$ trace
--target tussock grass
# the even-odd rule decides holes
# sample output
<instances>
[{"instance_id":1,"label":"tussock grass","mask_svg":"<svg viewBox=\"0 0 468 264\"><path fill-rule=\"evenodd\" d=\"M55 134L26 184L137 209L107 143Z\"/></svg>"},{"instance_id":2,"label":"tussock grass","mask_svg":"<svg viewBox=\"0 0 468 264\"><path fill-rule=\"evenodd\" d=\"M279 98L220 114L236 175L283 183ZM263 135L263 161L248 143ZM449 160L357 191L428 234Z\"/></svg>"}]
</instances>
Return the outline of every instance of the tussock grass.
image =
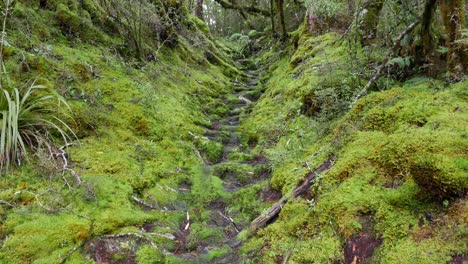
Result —
<instances>
[{"instance_id":1,"label":"tussock grass","mask_svg":"<svg viewBox=\"0 0 468 264\"><path fill-rule=\"evenodd\" d=\"M72 140L74 135L70 128L59 116L59 110L64 106L68 108L68 106L64 99L47 91L46 86L38 85L34 81L25 89L21 89L16 87L12 89L2 89L0 96L0 110L1 116L0 125L0 168L2 173L6 172L11 169L14 165L21 165L30 154L37 153L42 150L51 153L53 144L53 134L57 133L66 143Z\"/></svg>"}]
</instances>

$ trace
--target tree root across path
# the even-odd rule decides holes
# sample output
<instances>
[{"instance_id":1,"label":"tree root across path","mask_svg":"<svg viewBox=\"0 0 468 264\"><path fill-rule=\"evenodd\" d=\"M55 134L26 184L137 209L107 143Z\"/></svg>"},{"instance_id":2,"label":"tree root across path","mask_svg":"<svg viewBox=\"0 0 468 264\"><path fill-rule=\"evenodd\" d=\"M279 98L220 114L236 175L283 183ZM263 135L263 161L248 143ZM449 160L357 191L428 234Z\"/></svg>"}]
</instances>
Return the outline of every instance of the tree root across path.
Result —
<instances>
[{"instance_id":1,"label":"tree root across path","mask_svg":"<svg viewBox=\"0 0 468 264\"><path fill-rule=\"evenodd\" d=\"M315 181L317 175L331 168L334 161L334 157L331 157L324 162L316 169L307 174L306 179L294 189L292 193L287 195L282 198L265 212L260 216L253 220L250 226L251 231L255 232L259 229L264 227L273 221L278 215L281 211L284 206L289 200L293 198L297 198L305 195L310 192L310 188Z\"/></svg>"}]
</instances>

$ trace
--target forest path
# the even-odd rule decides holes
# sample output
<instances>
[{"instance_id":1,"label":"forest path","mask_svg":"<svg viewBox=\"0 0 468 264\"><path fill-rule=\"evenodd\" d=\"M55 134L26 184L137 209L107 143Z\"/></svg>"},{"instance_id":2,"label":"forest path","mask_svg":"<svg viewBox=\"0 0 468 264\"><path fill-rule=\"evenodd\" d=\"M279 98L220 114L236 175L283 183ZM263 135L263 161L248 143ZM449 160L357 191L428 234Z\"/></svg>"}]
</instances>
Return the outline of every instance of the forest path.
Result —
<instances>
[{"instance_id":1,"label":"forest path","mask_svg":"<svg viewBox=\"0 0 468 264\"><path fill-rule=\"evenodd\" d=\"M207 129L205 137L215 142L220 142L224 146L222 156L215 162L208 162L206 158L203 170L204 177L211 179L213 175L222 180L223 194L221 198L217 198L201 208L190 207L188 211L195 211L200 215L189 217L183 222L175 235L178 245L172 253L189 263L240 263L239 250L242 243L237 239L237 235L244 229L249 227L251 219L240 213L238 209L233 209L238 200L240 191L262 181L266 181L268 176L267 161L263 156L251 156L250 147L242 144L242 133L240 129L241 119L244 113L253 106L258 97L259 70L243 69L246 77L241 76L232 81L233 87L233 93L225 97L223 103L229 108L229 112L220 120L214 123L211 129ZM211 234L205 239L193 242L192 225L210 230ZM239 155L251 157L246 159L239 159ZM207 218L201 215L208 215Z\"/></svg>"}]
</instances>

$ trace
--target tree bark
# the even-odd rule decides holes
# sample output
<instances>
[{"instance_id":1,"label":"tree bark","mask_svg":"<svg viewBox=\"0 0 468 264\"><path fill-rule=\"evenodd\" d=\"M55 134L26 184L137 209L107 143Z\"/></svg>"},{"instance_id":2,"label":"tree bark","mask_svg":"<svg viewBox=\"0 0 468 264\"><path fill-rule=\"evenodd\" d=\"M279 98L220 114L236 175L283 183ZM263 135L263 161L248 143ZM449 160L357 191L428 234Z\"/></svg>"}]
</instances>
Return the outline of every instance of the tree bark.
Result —
<instances>
[{"instance_id":1,"label":"tree bark","mask_svg":"<svg viewBox=\"0 0 468 264\"><path fill-rule=\"evenodd\" d=\"M320 34L321 32L322 25L321 25L319 17L316 15L312 9L308 10L307 18L308 24L308 31L310 35L314 35L312 34L316 33Z\"/></svg>"},{"instance_id":2,"label":"tree bark","mask_svg":"<svg viewBox=\"0 0 468 264\"><path fill-rule=\"evenodd\" d=\"M203 0L196 0L195 12L195 16L196 16L200 19L204 21L203 6Z\"/></svg>"},{"instance_id":3,"label":"tree bark","mask_svg":"<svg viewBox=\"0 0 468 264\"><path fill-rule=\"evenodd\" d=\"M270 15L271 23L272 35L274 36L276 33L275 24L274 7L274 0L270 0L269 2L270 6L270 10L271 16Z\"/></svg>"},{"instance_id":4,"label":"tree bark","mask_svg":"<svg viewBox=\"0 0 468 264\"><path fill-rule=\"evenodd\" d=\"M435 12L437 5L437 0L426 0L424 8L424 12L422 17L420 33L421 43L419 47L416 47L416 54L415 59L417 64L421 64L425 62L430 53L433 51L434 45L434 41L433 37L431 33L431 27L434 17Z\"/></svg>"},{"instance_id":5,"label":"tree bark","mask_svg":"<svg viewBox=\"0 0 468 264\"><path fill-rule=\"evenodd\" d=\"M447 37L448 55L447 54L448 70L452 78L456 80L460 80L465 72L467 64L466 60L468 59L467 54L467 46L459 42L458 42L462 37L462 30L464 26L464 0L441 0L441 11L443 18L445 29L447 33Z\"/></svg>"},{"instance_id":6,"label":"tree bark","mask_svg":"<svg viewBox=\"0 0 468 264\"><path fill-rule=\"evenodd\" d=\"M384 0L365 0L363 7L363 13L364 13L361 30L362 44L365 45L369 45L372 40L376 37L377 31L377 27L379 23L379 16L380 12L383 8Z\"/></svg>"},{"instance_id":7,"label":"tree bark","mask_svg":"<svg viewBox=\"0 0 468 264\"><path fill-rule=\"evenodd\" d=\"M280 22L281 37L284 41L287 37L287 33L285 24L284 7L284 0L276 0L277 6L277 10L279 14Z\"/></svg>"}]
</instances>

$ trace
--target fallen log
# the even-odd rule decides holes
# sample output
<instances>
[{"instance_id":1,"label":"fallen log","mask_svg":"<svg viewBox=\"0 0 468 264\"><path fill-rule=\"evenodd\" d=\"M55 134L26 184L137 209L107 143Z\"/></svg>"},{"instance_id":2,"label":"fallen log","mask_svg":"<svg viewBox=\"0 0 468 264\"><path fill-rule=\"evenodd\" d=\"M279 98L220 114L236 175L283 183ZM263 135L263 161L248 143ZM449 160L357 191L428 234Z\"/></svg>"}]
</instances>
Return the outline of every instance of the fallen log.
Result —
<instances>
[{"instance_id":1,"label":"fallen log","mask_svg":"<svg viewBox=\"0 0 468 264\"><path fill-rule=\"evenodd\" d=\"M334 161L334 157L331 157L323 163L316 169L307 174L306 179L294 189L292 193L282 198L265 212L251 222L250 229L252 232L256 232L259 229L264 227L273 221L276 217L281 211L286 203L293 198L297 198L309 193L311 187L317 175L324 171L330 169Z\"/></svg>"}]
</instances>

